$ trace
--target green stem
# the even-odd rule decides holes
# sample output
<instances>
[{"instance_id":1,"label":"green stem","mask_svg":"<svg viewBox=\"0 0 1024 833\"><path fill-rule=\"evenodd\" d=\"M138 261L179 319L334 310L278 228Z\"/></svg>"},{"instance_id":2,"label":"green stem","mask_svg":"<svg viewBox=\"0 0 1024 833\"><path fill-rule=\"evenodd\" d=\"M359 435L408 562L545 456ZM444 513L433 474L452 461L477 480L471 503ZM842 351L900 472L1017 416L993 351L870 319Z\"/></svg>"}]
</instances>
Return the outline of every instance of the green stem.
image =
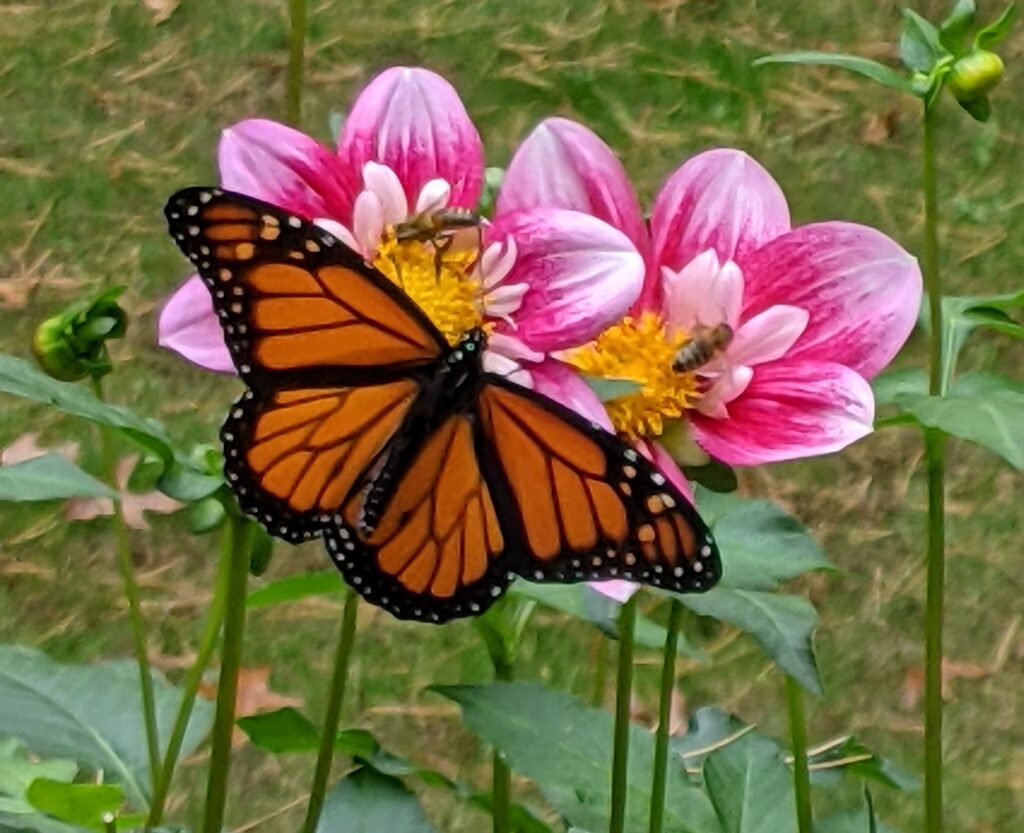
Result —
<instances>
[{"instance_id":1,"label":"green stem","mask_svg":"<svg viewBox=\"0 0 1024 833\"><path fill-rule=\"evenodd\" d=\"M312 787L307 807L307 813L303 829L304 833L314 833L317 827L324 802L327 785L332 766L335 746L348 677L350 658L355 637L358 605L358 595L349 589L346 594L341 626L336 652L326 711Z\"/></svg>"},{"instance_id":2,"label":"green stem","mask_svg":"<svg viewBox=\"0 0 1024 833\"><path fill-rule=\"evenodd\" d=\"M492 757L492 801L493 833L511 833L511 772L507 763L496 748ZM514 677L514 667L509 658L504 656L492 656L496 681L511 682Z\"/></svg>"},{"instance_id":3,"label":"green stem","mask_svg":"<svg viewBox=\"0 0 1024 833\"><path fill-rule=\"evenodd\" d=\"M158 827L162 820L168 793L202 678L217 644L223 622L236 525L228 521L223 526L221 537L221 549L214 595L196 657L184 680L182 699L168 743L159 777L155 783L154 795L147 820L147 827Z\"/></svg>"},{"instance_id":4,"label":"green stem","mask_svg":"<svg viewBox=\"0 0 1024 833\"><path fill-rule=\"evenodd\" d=\"M630 713L633 673L634 639L636 616L637 595L635 593L621 608L618 621L619 650L617 674L611 794L611 811L609 833L623 833L624 828L628 780L628 766L630 727Z\"/></svg>"},{"instance_id":5,"label":"green stem","mask_svg":"<svg viewBox=\"0 0 1024 833\"><path fill-rule=\"evenodd\" d=\"M925 429L928 489L928 519L925 684L925 817L927 833L943 833L942 759L942 732L943 714L941 668L943 649L943 613L945 572L944 551L944 511L945 435L937 429ZM929 341L929 393L933 396L943 395L942 368L942 292L939 261L937 181L935 158L935 112L926 106L923 136L923 185L925 204L925 234L922 264L929 301L930 324Z\"/></svg>"},{"instance_id":6,"label":"green stem","mask_svg":"<svg viewBox=\"0 0 1024 833\"><path fill-rule=\"evenodd\" d=\"M813 821L807 751L807 730L803 691L797 682L792 677L785 675L785 693L788 709L792 751L794 759L794 776L795 798L799 833L812 833Z\"/></svg>"},{"instance_id":7,"label":"green stem","mask_svg":"<svg viewBox=\"0 0 1024 833\"><path fill-rule=\"evenodd\" d=\"M221 833L227 797L227 783L230 770L235 713L246 613L246 596L250 554L251 524L231 510L227 521L234 526L229 561L220 672L218 684L215 719L212 735L211 756L202 831L206 833Z\"/></svg>"},{"instance_id":8,"label":"green stem","mask_svg":"<svg viewBox=\"0 0 1024 833\"><path fill-rule=\"evenodd\" d=\"M664 819L669 741L671 729L671 703L674 690L677 653L683 608L679 601L672 598L664 648L659 705L659 720L655 741L654 770L652 786L649 829L650 833L662 833Z\"/></svg>"},{"instance_id":9,"label":"green stem","mask_svg":"<svg viewBox=\"0 0 1024 833\"><path fill-rule=\"evenodd\" d=\"M151 784L157 784L160 772L160 747L155 705L152 673L146 646L146 629L141 610L140 590L135 576L128 529L124 517L120 500L115 500L113 504L113 524L120 572L129 609L129 621L139 676L151 779ZM112 429L101 425L99 429L101 455L105 474L114 490L119 491L116 472L117 464ZM92 381L96 399L104 400L101 378L93 377Z\"/></svg>"},{"instance_id":10,"label":"green stem","mask_svg":"<svg viewBox=\"0 0 1024 833\"><path fill-rule=\"evenodd\" d=\"M287 67L286 86L285 117L287 122L297 128L301 127L304 63L304 53L307 22L306 0L289 0L290 29L289 44L289 59Z\"/></svg>"},{"instance_id":11,"label":"green stem","mask_svg":"<svg viewBox=\"0 0 1024 833\"><path fill-rule=\"evenodd\" d=\"M591 705L596 708L601 708L604 704L607 681L610 647L610 642L604 634L598 633L596 636L593 686L591 696Z\"/></svg>"}]
</instances>

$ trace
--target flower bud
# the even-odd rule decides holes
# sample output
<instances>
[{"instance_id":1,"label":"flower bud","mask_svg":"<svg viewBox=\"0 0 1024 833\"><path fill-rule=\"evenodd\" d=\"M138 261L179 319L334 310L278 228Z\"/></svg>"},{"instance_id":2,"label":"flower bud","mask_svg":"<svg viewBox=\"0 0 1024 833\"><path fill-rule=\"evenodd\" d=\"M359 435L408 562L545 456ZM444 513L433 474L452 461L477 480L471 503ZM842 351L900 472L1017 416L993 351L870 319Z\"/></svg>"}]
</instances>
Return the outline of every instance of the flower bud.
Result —
<instances>
[{"instance_id":1,"label":"flower bud","mask_svg":"<svg viewBox=\"0 0 1024 833\"><path fill-rule=\"evenodd\" d=\"M1004 63L997 54L983 49L975 49L957 61L947 77L947 85L959 103L965 104L981 99L998 84L1004 73Z\"/></svg>"},{"instance_id":2,"label":"flower bud","mask_svg":"<svg viewBox=\"0 0 1024 833\"><path fill-rule=\"evenodd\" d=\"M40 365L50 376L65 381L73 381L90 376L98 378L110 372L112 368L106 344L107 339L121 338L127 329L127 315L116 302L123 289L119 287L108 291L91 300L76 302L62 312L39 325L33 337L33 350Z\"/></svg>"}]
</instances>

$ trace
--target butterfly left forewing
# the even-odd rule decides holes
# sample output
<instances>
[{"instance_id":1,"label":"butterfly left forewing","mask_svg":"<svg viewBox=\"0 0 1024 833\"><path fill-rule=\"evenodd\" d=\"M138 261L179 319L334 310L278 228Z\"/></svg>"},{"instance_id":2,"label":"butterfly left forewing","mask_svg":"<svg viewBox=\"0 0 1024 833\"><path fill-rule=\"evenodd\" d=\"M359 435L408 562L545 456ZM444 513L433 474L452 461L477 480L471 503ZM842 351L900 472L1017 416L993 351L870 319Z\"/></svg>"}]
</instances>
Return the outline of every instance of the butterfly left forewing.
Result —
<instances>
[{"instance_id":1,"label":"butterfly left forewing","mask_svg":"<svg viewBox=\"0 0 1024 833\"><path fill-rule=\"evenodd\" d=\"M503 523L521 538L520 554L509 565L529 580L566 582L620 578L635 580L676 592L700 592L710 588L720 579L721 567L714 538L687 498L636 450L567 409L524 388L491 376L478 399L482 432L493 461L488 471L506 497L500 504Z\"/></svg>"}]
</instances>

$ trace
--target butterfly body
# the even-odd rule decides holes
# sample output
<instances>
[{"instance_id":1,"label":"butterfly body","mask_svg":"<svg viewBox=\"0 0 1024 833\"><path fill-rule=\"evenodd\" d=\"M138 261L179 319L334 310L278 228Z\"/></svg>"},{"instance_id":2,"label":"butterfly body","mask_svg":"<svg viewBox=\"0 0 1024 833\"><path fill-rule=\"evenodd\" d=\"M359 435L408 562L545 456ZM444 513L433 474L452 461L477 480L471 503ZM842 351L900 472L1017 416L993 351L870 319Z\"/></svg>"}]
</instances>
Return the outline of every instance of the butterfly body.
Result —
<instances>
[{"instance_id":1,"label":"butterfly body","mask_svg":"<svg viewBox=\"0 0 1024 833\"><path fill-rule=\"evenodd\" d=\"M165 209L171 234L206 282L239 375L247 387L222 427L226 477L242 508L275 535L295 543L319 536L345 579L366 598L401 618L435 623L484 611L517 575L538 581L569 582L615 578L632 579L679 592L700 592L716 584L721 570L714 539L686 497L638 451L571 410L485 369L486 332L471 328L452 346L406 293L324 230L269 204L212 188L190 188L173 196Z\"/></svg>"}]
</instances>

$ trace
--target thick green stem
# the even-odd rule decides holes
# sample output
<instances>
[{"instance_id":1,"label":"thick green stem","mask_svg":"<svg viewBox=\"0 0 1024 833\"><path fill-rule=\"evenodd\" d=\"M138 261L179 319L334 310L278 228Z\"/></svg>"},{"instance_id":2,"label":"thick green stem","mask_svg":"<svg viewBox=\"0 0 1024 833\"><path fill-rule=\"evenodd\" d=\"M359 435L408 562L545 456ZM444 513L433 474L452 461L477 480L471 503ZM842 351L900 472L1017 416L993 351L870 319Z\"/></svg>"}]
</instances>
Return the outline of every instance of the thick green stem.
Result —
<instances>
[{"instance_id":1,"label":"thick green stem","mask_svg":"<svg viewBox=\"0 0 1024 833\"><path fill-rule=\"evenodd\" d=\"M307 24L307 11L306 0L289 0L290 29L289 44L289 59L287 67L285 113L287 122L298 129L301 125L301 118L304 74L304 55Z\"/></svg>"},{"instance_id":2,"label":"thick green stem","mask_svg":"<svg viewBox=\"0 0 1024 833\"><path fill-rule=\"evenodd\" d=\"M601 708L604 704L607 681L610 647L610 642L604 634L596 633L593 686L591 696L591 705L596 708Z\"/></svg>"},{"instance_id":3,"label":"thick green stem","mask_svg":"<svg viewBox=\"0 0 1024 833\"><path fill-rule=\"evenodd\" d=\"M812 833L813 821L807 751L807 730L803 691L797 682L787 674L785 678L785 693L788 709L791 743L794 762L794 776L795 798L799 833Z\"/></svg>"},{"instance_id":4,"label":"thick green stem","mask_svg":"<svg viewBox=\"0 0 1024 833\"><path fill-rule=\"evenodd\" d=\"M128 530L124 517L120 500L115 500L113 506L113 523L119 567L129 610L129 620L136 661L138 666L148 755L150 767L151 783L156 784L160 773L160 747L155 705L152 674L146 646L146 630L142 613L139 587L135 576ZM101 425L99 429L101 455L105 474L114 490L118 492L116 452L111 428ZM104 400L102 381L98 378L93 378L93 388L97 399Z\"/></svg>"},{"instance_id":5,"label":"thick green stem","mask_svg":"<svg viewBox=\"0 0 1024 833\"><path fill-rule=\"evenodd\" d=\"M674 690L677 653L683 608L681 603L673 599L671 604L664 649L659 705L659 720L655 739L654 770L652 786L649 829L650 833L662 833L664 820L669 742L671 731L671 703Z\"/></svg>"},{"instance_id":6,"label":"thick green stem","mask_svg":"<svg viewBox=\"0 0 1024 833\"><path fill-rule=\"evenodd\" d=\"M942 762L942 728L943 716L941 668L943 651L944 557L944 512L945 434L935 429L925 429L928 489L928 520L925 685L925 816L927 833L943 833ZM939 261L937 181L935 161L935 112L926 106L923 136L923 185L925 204L923 271L929 302L929 392L933 397L944 394L942 378L942 292Z\"/></svg>"},{"instance_id":7,"label":"thick green stem","mask_svg":"<svg viewBox=\"0 0 1024 833\"><path fill-rule=\"evenodd\" d=\"M637 594L622 606L618 621L619 650L617 674L611 794L611 811L609 833L624 833L628 779L628 766L632 685Z\"/></svg>"},{"instance_id":8,"label":"thick green stem","mask_svg":"<svg viewBox=\"0 0 1024 833\"><path fill-rule=\"evenodd\" d=\"M214 595L196 657L183 682L183 696L168 743L159 777L156 782L147 822L147 827L158 827L161 822L174 772L202 678L217 644L223 622L236 525L225 521L221 535L221 549Z\"/></svg>"},{"instance_id":9,"label":"thick green stem","mask_svg":"<svg viewBox=\"0 0 1024 833\"><path fill-rule=\"evenodd\" d=\"M496 748L493 753L492 768L492 799L493 833L510 833L511 827L511 772L507 763ZM514 666L508 657L491 655L495 673L495 679L499 681L511 681L514 677Z\"/></svg>"},{"instance_id":10,"label":"thick green stem","mask_svg":"<svg viewBox=\"0 0 1024 833\"><path fill-rule=\"evenodd\" d=\"M358 605L358 595L351 590L347 590L328 698L327 707L305 822L303 828L304 833L313 833L317 827L325 798L326 790L332 766L335 746L348 677L350 660L355 637Z\"/></svg>"},{"instance_id":11,"label":"thick green stem","mask_svg":"<svg viewBox=\"0 0 1024 833\"><path fill-rule=\"evenodd\" d=\"M245 623L247 582L249 573L251 525L232 510L227 521L234 526L228 573L220 672L218 684L215 720L212 735L211 755L202 833L221 833L227 797L227 787L231 761L235 714Z\"/></svg>"}]
</instances>

